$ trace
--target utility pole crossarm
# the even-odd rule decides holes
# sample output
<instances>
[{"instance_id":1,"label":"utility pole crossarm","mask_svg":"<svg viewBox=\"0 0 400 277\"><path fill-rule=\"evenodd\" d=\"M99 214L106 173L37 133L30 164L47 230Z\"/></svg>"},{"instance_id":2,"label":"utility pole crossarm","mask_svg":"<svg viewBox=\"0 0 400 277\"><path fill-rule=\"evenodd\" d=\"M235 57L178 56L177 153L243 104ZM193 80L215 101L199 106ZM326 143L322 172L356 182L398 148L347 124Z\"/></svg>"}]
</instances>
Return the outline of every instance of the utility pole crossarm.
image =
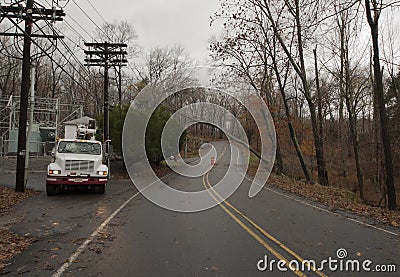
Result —
<instances>
[{"instance_id":1,"label":"utility pole crossarm","mask_svg":"<svg viewBox=\"0 0 400 277\"><path fill-rule=\"evenodd\" d=\"M127 46L127 44L123 43L110 43L106 42L102 43L87 43L86 41L85 46L89 47L102 48L106 47L113 48L126 48Z\"/></svg>"},{"instance_id":2,"label":"utility pole crossarm","mask_svg":"<svg viewBox=\"0 0 400 277\"><path fill-rule=\"evenodd\" d=\"M110 51L110 50L106 52L106 51L102 50L104 51L95 51L85 50L84 53L88 55L102 55L106 54L113 55L127 55L127 52L125 51Z\"/></svg>"},{"instance_id":3,"label":"utility pole crossarm","mask_svg":"<svg viewBox=\"0 0 400 277\"><path fill-rule=\"evenodd\" d=\"M40 20L59 21L63 21L63 17L65 17L65 13L62 9L58 9L32 8L28 9L28 7L8 6L0 6L1 13L0 14L0 18L17 18L25 20L29 17L34 20Z\"/></svg>"},{"instance_id":4,"label":"utility pole crossarm","mask_svg":"<svg viewBox=\"0 0 400 277\"><path fill-rule=\"evenodd\" d=\"M31 34L30 37L33 38L41 38L58 39L62 39L65 37L63 36L56 35L42 34ZM20 33L10 33L0 32L0 36L11 36L15 37L16 36L21 37L25 35L26 34Z\"/></svg>"},{"instance_id":5,"label":"utility pole crossarm","mask_svg":"<svg viewBox=\"0 0 400 277\"><path fill-rule=\"evenodd\" d=\"M97 59L90 58L88 59L84 59L85 62L92 63L105 63L106 61L106 59L105 58ZM120 65L118 64L120 63L127 63L127 60L125 59L111 59L113 60L108 59L107 62L111 64L110 66L114 64Z\"/></svg>"},{"instance_id":6,"label":"utility pole crossarm","mask_svg":"<svg viewBox=\"0 0 400 277\"><path fill-rule=\"evenodd\" d=\"M112 67L108 64L104 63L85 63L84 66L95 67L103 67L107 66L108 68ZM128 66L125 64L119 64L116 66L123 67Z\"/></svg>"},{"instance_id":7,"label":"utility pole crossarm","mask_svg":"<svg viewBox=\"0 0 400 277\"><path fill-rule=\"evenodd\" d=\"M39 8L30 8L31 14L49 15L51 16L64 17L65 15L64 11L62 10L51 9ZM8 6L1 6L1 9L6 13L13 13L20 16L21 17L20 13L28 13L28 7Z\"/></svg>"},{"instance_id":8,"label":"utility pole crossarm","mask_svg":"<svg viewBox=\"0 0 400 277\"><path fill-rule=\"evenodd\" d=\"M109 84L109 78L108 74L110 68L117 66L122 67L128 62L124 55L128 55L126 50L127 44L123 43L115 43L103 42L99 43L85 43L85 46L89 49L84 51L85 55L88 56L84 59L85 63L85 66L89 66L104 67L104 75L103 102L104 108L103 131L103 141L106 147L106 153L109 153L109 145L110 141L109 130L109 94L108 90ZM107 163L109 162L107 159Z\"/></svg>"}]
</instances>

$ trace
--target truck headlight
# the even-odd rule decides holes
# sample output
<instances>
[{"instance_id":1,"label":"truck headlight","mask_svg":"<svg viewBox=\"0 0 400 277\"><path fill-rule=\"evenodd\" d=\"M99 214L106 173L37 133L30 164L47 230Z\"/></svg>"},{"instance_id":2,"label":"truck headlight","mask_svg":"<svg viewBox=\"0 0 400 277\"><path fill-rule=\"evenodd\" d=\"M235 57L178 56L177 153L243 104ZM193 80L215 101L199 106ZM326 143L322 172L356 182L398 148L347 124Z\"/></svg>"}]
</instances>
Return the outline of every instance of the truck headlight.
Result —
<instances>
[{"instance_id":1,"label":"truck headlight","mask_svg":"<svg viewBox=\"0 0 400 277\"><path fill-rule=\"evenodd\" d=\"M97 175L107 176L105 175L107 175L107 171L97 171Z\"/></svg>"},{"instance_id":2,"label":"truck headlight","mask_svg":"<svg viewBox=\"0 0 400 277\"><path fill-rule=\"evenodd\" d=\"M51 175L56 175L61 173L61 171L59 170L49 170L48 174Z\"/></svg>"}]
</instances>

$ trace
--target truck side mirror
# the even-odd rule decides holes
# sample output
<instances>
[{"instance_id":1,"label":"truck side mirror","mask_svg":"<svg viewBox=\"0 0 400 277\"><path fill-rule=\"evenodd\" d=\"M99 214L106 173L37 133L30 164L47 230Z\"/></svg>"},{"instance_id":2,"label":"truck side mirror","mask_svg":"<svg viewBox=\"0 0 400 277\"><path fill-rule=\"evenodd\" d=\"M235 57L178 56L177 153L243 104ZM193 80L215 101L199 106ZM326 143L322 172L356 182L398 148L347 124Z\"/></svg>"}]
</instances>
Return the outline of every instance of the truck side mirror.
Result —
<instances>
[{"instance_id":1,"label":"truck side mirror","mask_svg":"<svg viewBox=\"0 0 400 277\"><path fill-rule=\"evenodd\" d=\"M55 151L56 151L54 146L50 154L52 158L52 162L55 162Z\"/></svg>"},{"instance_id":2,"label":"truck side mirror","mask_svg":"<svg viewBox=\"0 0 400 277\"><path fill-rule=\"evenodd\" d=\"M88 129L96 129L96 121L94 120L89 120Z\"/></svg>"},{"instance_id":3,"label":"truck side mirror","mask_svg":"<svg viewBox=\"0 0 400 277\"><path fill-rule=\"evenodd\" d=\"M112 140L106 140L103 145L103 152L104 154L110 156L108 155L112 154L113 148L111 144L110 145L111 141ZM108 150L107 148L108 145Z\"/></svg>"}]
</instances>

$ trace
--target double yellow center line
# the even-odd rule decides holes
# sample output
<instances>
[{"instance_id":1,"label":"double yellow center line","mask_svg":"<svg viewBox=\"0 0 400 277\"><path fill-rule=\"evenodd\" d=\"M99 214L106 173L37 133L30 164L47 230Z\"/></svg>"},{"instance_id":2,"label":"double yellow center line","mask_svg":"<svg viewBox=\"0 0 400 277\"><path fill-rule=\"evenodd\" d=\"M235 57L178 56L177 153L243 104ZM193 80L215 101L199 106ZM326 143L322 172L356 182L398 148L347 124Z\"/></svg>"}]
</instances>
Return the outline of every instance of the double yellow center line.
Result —
<instances>
[{"instance_id":1,"label":"double yellow center line","mask_svg":"<svg viewBox=\"0 0 400 277\"><path fill-rule=\"evenodd\" d=\"M247 216L235 207L228 201L222 198L220 194L214 190L209 180L209 172L204 175L202 179L204 188L207 190L210 195L227 214L241 227L249 234L255 239L266 249L276 257L277 259L285 261L285 265L291 270L298 276L306 276L304 273L294 268L289 267L289 260L282 255L271 246L260 236L245 224L246 221L256 230L261 233L264 237L273 242L289 254L297 259L301 263L305 263L307 266L307 262L300 256L266 231ZM318 271L313 265L309 265L311 270L321 277L326 277L325 273ZM217 161L222 158L226 151L226 146L223 152Z\"/></svg>"}]
</instances>

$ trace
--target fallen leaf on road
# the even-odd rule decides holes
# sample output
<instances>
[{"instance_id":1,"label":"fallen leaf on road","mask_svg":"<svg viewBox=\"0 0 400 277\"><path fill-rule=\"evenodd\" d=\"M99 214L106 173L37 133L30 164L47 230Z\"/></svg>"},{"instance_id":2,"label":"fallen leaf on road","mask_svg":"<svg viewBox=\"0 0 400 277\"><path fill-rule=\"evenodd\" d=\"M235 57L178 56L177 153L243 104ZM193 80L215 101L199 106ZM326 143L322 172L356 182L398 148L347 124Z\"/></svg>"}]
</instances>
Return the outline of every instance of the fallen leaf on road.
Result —
<instances>
[{"instance_id":1,"label":"fallen leaf on road","mask_svg":"<svg viewBox=\"0 0 400 277\"><path fill-rule=\"evenodd\" d=\"M7 230L0 230L0 273L3 271L6 265L5 262L11 259L16 255L20 253L32 243L33 239L13 233L12 233Z\"/></svg>"},{"instance_id":2,"label":"fallen leaf on road","mask_svg":"<svg viewBox=\"0 0 400 277\"><path fill-rule=\"evenodd\" d=\"M47 262L46 261L44 268L46 270L54 270L55 269L54 266Z\"/></svg>"},{"instance_id":3,"label":"fallen leaf on road","mask_svg":"<svg viewBox=\"0 0 400 277\"><path fill-rule=\"evenodd\" d=\"M7 187L0 186L0 215L4 214L14 205L33 195L35 195L39 193L34 191L30 190L27 190L23 193L19 192L15 192L15 190Z\"/></svg>"},{"instance_id":4,"label":"fallen leaf on road","mask_svg":"<svg viewBox=\"0 0 400 277\"><path fill-rule=\"evenodd\" d=\"M217 266L213 265L210 269L213 271L217 271L219 268Z\"/></svg>"},{"instance_id":5,"label":"fallen leaf on road","mask_svg":"<svg viewBox=\"0 0 400 277\"><path fill-rule=\"evenodd\" d=\"M395 227L399 227L400 225L397 221L393 220L391 223L392 226Z\"/></svg>"}]
</instances>

